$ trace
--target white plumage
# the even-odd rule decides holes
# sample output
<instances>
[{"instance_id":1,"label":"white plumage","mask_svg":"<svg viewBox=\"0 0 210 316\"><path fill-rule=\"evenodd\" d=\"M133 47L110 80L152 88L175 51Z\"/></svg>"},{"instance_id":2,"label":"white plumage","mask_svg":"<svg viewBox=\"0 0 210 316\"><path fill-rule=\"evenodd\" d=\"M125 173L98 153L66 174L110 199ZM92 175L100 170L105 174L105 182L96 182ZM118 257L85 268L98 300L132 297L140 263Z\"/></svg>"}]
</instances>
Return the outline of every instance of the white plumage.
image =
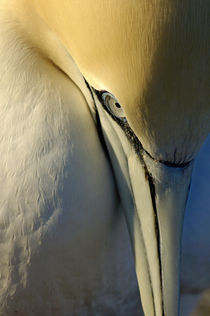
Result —
<instances>
[{"instance_id":1,"label":"white plumage","mask_svg":"<svg viewBox=\"0 0 210 316\"><path fill-rule=\"evenodd\" d=\"M41 47L35 47L23 25L7 9L6 1L2 1L0 15L0 186L0 316L21 315L50 315L105 315L142 315L135 270L127 228L123 214L125 206L132 208L130 192L123 183L120 189L116 181L116 168L111 165L97 131L93 99L78 68L55 34L48 30L48 38L57 48L57 52L52 51L47 59L43 54ZM196 158L193 173L184 226L182 261L181 288L182 297L181 316L187 315L188 311L193 308L200 294L210 286L210 245L209 241L210 211L210 138L208 137ZM125 144L123 142L116 156L120 158L119 164L123 177L127 178L127 164L133 164L133 156L124 151ZM64 74L62 64L58 67L59 56L63 56L63 64L68 65ZM105 125L105 134L113 133L112 127ZM124 202L118 191L124 192ZM192 299L189 304L189 295Z\"/></svg>"}]
</instances>

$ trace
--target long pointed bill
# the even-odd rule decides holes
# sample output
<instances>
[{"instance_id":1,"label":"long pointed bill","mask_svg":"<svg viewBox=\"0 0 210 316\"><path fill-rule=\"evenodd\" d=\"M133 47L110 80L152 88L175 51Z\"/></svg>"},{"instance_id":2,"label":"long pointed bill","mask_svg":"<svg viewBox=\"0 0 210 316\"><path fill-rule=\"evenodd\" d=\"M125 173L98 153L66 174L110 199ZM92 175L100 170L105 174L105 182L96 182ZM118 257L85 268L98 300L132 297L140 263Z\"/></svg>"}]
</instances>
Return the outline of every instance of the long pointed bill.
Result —
<instances>
[{"instance_id":1,"label":"long pointed bill","mask_svg":"<svg viewBox=\"0 0 210 316\"><path fill-rule=\"evenodd\" d=\"M170 167L155 161L146 154L143 157L144 163L141 163L137 155L131 155L128 164L130 175L131 186L133 190L133 196L135 203L135 210L133 225L130 229L131 238L133 242L137 276L139 285L144 312L146 316L177 316L179 313L179 284L181 236L185 209L190 183L192 168L192 164L179 168Z\"/></svg>"},{"instance_id":2,"label":"long pointed bill","mask_svg":"<svg viewBox=\"0 0 210 316\"><path fill-rule=\"evenodd\" d=\"M99 113L103 128L105 139L118 185L120 195L125 210L125 214L135 260L136 272L145 316L179 316L179 310L180 257L182 229L186 203L188 195L193 164L191 163L183 167L178 168L165 165L152 159L145 152L137 154L132 144L127 138L123 129L120 127L99 107Z\"/></svg>"}]
</instances>

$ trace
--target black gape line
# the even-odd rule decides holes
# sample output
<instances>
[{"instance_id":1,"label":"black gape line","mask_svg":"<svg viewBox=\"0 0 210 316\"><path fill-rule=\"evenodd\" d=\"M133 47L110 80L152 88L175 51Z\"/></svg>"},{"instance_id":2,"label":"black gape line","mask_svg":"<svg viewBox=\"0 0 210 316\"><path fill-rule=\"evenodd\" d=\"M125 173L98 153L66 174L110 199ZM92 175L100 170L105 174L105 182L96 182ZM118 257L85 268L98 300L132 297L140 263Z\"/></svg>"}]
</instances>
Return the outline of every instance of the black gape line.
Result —
<instances>
[{"instance_id":1,"label":"black gape line","mask_svg":"<svg viewBox=\"0 0 210 316\"><path fill-rule=\"evenodd\" d=\"M143 148L140 142L130 127L127 121L122 120L113 115L110 111L108 111L106 105L105 107L104 101L102 97L102 94L107 91L103 90L99 91L89 85L85 78L84 79L87 87L90 92L91 95L95 106L95 110L97 127L99 134L100 138L105 146L106 148L106 144L104 139L103 130L100 119L93 92L95 93L99 101L103 107L104 109L121 128L122 128L130 142L131 142L138 156L139 156L139 154L143 152Z\"/></svg>"},{"instance_id":2,"label":"black gape line","mask_svg":"<svg viewBox=\"0 0 210 316\"><path fill-rule=\"evenodd\" d=\"M146 170L147 171L148 179L150 190L151 198L153 207L153 211L155 216L155 227L157 242L159 266L160 280L160 284L162 296L161 295L162 299L161 303L162 305L162 316L165 316L164 304L163 299L163 274L161 260L161 247L160 234L160 230L158 220L158 215L156 201L156 192L154 182L152 177L150 173Z\"/></svg>"},{"instance_id":3,"label":"black gape line","mask_svg":"<svg viewBox=\"0 0 210 316\"><path fill-rule=\"evenodd\" d=\"M127 121L121 119L115 116L109 111L108 112L106 105L105 107L104 101L102 97L102 94L108 91L100 90L102 91L95 90L97 89L92 88L94 91L98 99L102 105L104 109L112 118L123 130L128 139L133 146L138 156L143 150L143 148L140 142L133 131L130 127Z\"/></svg>"},{"instance_id":4,"label":"black gape line","mask_svg":"<svg viewBox=\"0 0 210 316\"><path fill-rule=\"evenodd\" d=\"M103 132L102 126L100 120L99 114L97 109L95 100L91 86L90 86L84 77L83 77L87 87L91 95L92 99L94 103L95 110L95 114L96 126L99 136L100 139L104 150L106 154L109 159L110 160L109 156L108 151L104 137Z\"/></svg>"},{"instance_id":5,"label":"black gape line","mask_svg":"<svg viewBox=\"0 0 210 316\"><path fill-rule=\"evenodd\" d=\"M92 99L94 103L95 109L95 116L96 126L99 138L103 149L106 157L108 161L113 175L115 186L117 188L118 188L117 184L117 180L115 176L115 174L111 160L109 152L107 146L104 136L104 134L98 111L96 104L94 95L92 89L93 89L95 93L96 90L90 86L84 77L83 77L87 87L91 95ZM120 199L118 190L117 189L119 199Z\"/></svg>"}]
</instances>

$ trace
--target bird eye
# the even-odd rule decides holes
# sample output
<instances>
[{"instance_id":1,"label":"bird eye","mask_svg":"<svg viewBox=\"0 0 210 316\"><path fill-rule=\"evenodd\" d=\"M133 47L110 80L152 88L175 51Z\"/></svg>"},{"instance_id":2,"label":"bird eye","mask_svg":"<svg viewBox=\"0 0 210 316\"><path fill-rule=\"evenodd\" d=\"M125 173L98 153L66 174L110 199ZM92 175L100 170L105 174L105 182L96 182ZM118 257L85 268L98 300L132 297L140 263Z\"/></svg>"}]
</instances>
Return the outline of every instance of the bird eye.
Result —
<instances>
[{"instance_id":1,"label":"bird eye","mask_svg":"<svg viewBox=\"0 0 210 316\"><path fill-rule=\"evenodd\" d=\"M103 92L102 95L102 97L104 104L109 112L116 117L122 120L126 120L124 112L121 106L117 100L113 95L108 92Z\"/></svg>"}]
</instances>

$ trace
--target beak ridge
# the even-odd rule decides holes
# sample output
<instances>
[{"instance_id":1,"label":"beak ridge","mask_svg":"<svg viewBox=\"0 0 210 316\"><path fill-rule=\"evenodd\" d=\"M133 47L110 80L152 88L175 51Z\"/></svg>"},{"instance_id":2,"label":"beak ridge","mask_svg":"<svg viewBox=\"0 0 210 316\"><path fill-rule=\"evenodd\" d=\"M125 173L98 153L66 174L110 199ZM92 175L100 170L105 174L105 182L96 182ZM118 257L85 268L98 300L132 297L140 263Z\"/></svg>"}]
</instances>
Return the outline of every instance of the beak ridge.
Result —
<instances>
[{"instance_id":1,"label":"beak ridge","mask_svg":"<svg viewBox=\"0 0 210 316\"><path fill-rule=\"evenodd\" d=\"M176 168L167 166L154 160L145 153L143 153L143 163L139 162L138 168L136 168L139 159L136 155L135 162L133 157L129 165L130 177L132 184L133 194L136 209L136 213L134 219L134 243L137 278L140 286L140 290L143 308L146 316L175 316L179 315L179 297L181 240L183 223L186 203L188 195L193 164L191 163L182 168Z\"/></svg>"}]
</instances>

